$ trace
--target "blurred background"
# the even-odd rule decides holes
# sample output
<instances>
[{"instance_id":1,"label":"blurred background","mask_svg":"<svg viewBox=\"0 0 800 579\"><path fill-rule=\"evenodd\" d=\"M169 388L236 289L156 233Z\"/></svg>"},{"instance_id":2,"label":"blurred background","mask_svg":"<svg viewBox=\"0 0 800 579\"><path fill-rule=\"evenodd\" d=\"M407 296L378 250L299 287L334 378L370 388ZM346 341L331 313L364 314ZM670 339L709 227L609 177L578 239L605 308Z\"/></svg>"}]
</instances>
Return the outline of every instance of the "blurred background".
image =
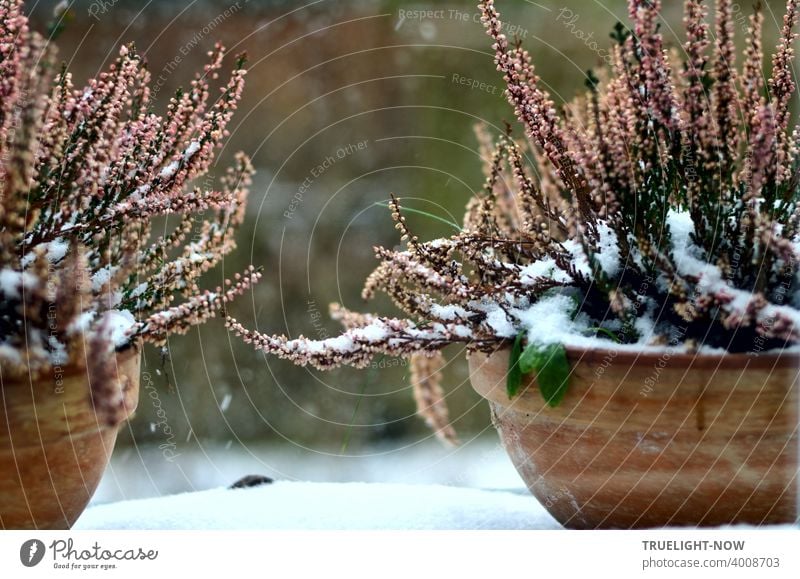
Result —
<instances>
[{"instance_id":1,"label":"blurred background","mask_svg":"<svg viewBox=\"0 0 800 579\"><path fill-rule=\"evenodd\" d=\"M474 0L439 2L309 0L305 1L255 0L80 0L71 3L72 20L57 43L78 84L107 67L122 44L134 42L148 60L160 112L178 87L187 85L216 40L226 45L231 54L247 51L250 66L243 102L232 123L230 138L204 187L212 187L239 149L250 154L258 171L251 195L247 222L238 235L239 249L204 280L211 288L251 263L264 269L264 281L229 309L244 325L266 332L325 339L339 330L328 318L328 303L335 301L357 311L393 312L387 300L364 303L359 296L363 281L376 264L372 246L396 247L399 240L384 204L392 192L410 206L460 223L465 203L484 181L472 127L481 120L495 133L515 117L506 103ZM405 361L377 358L371 368L323 373L262 356L225 331L221 319L171 340L166 351L145 351L140 408L118 444L113 464L96 500L161 494L230 483L246 473L312 480L420 481L483 486L521 486L490 425L488 407L471 389L462 350L450 348L445 386L453 422L464 444L457 449L443 449L416 416ZM625 0L499 0L499 10L533 56L539 74L559 105L584 89L585 71L602 63L614 23L627 20ZM662 26L670 46L679 46L682 2L668 1ZM408 215L409 222L423 240L452 234L447 225L423 216ZM766 46L772 45L785 2L766 1ZM39 29L44 29L57 1L29 2ZM752 4L744 0L734 7L737 33L742 38Z\"/></svg>"}]
</instances>

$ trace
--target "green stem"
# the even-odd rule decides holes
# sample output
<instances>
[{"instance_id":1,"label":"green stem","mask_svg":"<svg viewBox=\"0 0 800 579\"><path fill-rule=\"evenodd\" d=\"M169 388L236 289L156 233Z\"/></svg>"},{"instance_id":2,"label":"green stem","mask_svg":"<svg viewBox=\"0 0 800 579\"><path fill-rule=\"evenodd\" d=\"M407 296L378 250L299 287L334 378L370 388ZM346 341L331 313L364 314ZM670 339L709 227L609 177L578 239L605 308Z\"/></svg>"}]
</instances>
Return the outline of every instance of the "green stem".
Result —
<instances>
[{"instance_id":1,"label":"green stem","mask_svg":"<svg viewBox=\"0 0 800 579\"><path fill-rule=\"evenodd\" d=\"M620 343L619 337L609 330L605 328L599 327L592 327L585 330L587 332L593 331L591 332L601 333L605 335L617 343Z\"/></svg>"},{"instance_id":2,"label":"green stem","mask_svg":"<svg viewBox=\"0 0 800 579\"><path fill-rule=\"evenodd\" d=\"M441 217L422 210L406 207L405 206L401 208L402 212L419 214L448 225L458 231L463 230L460 226L453 222ZM375 202L373 205L388 208L392 208L387 203L381 202Z\"/></svg>"},{"instance_id":3,"label":"green stem","mask_svg":"<svg viewBox=\"0 0 800 579\"><path fill-rule=\"evenodd\" d=\"M343 455L347 450L350 440L356 416L367 387L374 376L375 372L374 367L367 375L366 379L364 381L355 406L340 449L340 454ZM379 361L385 357L381 355Z\"/></svg>"}]
</instances>

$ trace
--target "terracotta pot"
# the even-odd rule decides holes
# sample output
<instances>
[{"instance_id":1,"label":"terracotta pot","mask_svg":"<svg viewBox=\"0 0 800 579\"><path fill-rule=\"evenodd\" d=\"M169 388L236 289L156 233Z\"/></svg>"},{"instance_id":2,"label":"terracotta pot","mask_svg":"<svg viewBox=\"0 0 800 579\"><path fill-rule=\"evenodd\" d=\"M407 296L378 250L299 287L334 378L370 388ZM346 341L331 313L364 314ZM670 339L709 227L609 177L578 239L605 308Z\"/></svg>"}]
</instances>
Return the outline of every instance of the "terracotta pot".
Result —
<instances>
[{"instance_id":1,"label":"terracotta pot","mask_svg":"<svg viewBox=\"0 0 800 579\"><path fill-rule=\"evenodd\" d=\"M509 455L531 491L556 519L569 528L640 528L665 526L794 523L797 519L799 355L730 355L642 354L623 352L568 350L572 370L570 387L560 407L549 408L538 391L532 375L520 395L509 401L505 388L509 352L506 348L491 355L472 354L469 359L472 385L489 402L494 423Z\"/></svg>"},{"instance_id":2,"label":"terracotta pot","mask_svg":"<svg viewBox=\"0 0 800 579\"><path fill-rule=\"evenodd\" d=\"M86 369L70 365L61 372L49 372L33 380L19 378L10 380L4 377L0 389L0 478L0 529L67 529L72 525L88 504L106 468L120 427L109 427L97 418L91 398ZM126 407L132 414L138 399L140 359L140 347L132 346L117 355L116 377L126 399Z\"/></svg>"}]
</instances>

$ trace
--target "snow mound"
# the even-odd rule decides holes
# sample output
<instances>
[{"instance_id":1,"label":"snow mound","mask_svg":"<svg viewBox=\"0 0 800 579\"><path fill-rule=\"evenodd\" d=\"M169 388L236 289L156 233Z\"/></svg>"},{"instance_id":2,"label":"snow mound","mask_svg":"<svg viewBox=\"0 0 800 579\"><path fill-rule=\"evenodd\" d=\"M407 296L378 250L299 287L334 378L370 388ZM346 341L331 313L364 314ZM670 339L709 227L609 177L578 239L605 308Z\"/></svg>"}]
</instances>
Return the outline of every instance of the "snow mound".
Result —
<instances>
[{"instance_id":1,"label":"snow mound","mask_svg":"<svg viewBox=\"0 0 800 579\"><path fill-rule=\"evenodd\" d=\"M484 490L434 485L351 483L321 483L281 481L249 489L219 489L96 506L88 509L76 523L74 530L104 529L149 530L183 529L188 530L370 530L377 529L400 530L494 530L557 529L562 528L527 491L516 492Z\"/></svg>"}]
</instances>

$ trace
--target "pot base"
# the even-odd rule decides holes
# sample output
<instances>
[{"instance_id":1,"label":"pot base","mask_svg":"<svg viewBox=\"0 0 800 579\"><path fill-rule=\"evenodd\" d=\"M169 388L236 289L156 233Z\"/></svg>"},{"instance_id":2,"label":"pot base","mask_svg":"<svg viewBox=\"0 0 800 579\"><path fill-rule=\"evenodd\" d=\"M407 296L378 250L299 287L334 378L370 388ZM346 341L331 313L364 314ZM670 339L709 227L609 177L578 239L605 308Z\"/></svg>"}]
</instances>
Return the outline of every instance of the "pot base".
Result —
<instances>
[{"instance_id":1,"label":"pot base","mask_svg":"<svg viewBox=\"0 0 800 579\"><path fill-rule=\"evenodd\" d=\"M85 369L71 367L33 379L4 380L0 387L0 476L0 529L69 529L88 504L106 468L116 440L118 427L111 427L99 421L95 413ZM138 397L140 350L137 345L117 355L116 380L118 389L125 398L125 407L133 412Z\"/></svg>"}]
</instances>

